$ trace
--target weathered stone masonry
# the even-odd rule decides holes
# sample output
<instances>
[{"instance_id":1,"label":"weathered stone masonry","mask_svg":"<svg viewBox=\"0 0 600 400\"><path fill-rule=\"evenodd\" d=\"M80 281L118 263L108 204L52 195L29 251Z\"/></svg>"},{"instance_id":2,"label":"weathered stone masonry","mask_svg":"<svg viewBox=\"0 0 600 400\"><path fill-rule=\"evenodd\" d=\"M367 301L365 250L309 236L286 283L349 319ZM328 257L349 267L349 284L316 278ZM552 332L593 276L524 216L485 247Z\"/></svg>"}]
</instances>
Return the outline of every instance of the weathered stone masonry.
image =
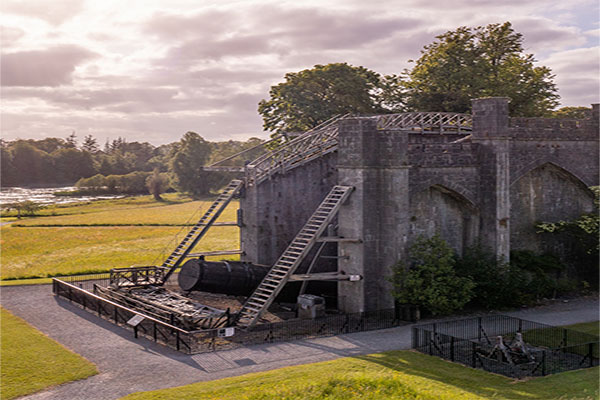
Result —
<instances>
[{"instance_id":1,"label":"weathered stone masonry","mask_svg":"<svg viewBox=\"0 0 600 400\"><path fill-rule=\"evenodd\" d=\"M379 130L372 118L350 118L339 121L338 150L283 174L278 174L259 184L248 188L241 202L243 212L242 249L246 260L261 264L272 264L285 248L334 184L350 185L356 189L341 209L338 218L340 236L362 239L359 243L338 243L338 269L346 273L363 275L362 282L338 282L339 308L349 313L394 307L389 285L390 266L406 255L407 248L418 236L438 233L460 253L465 247L479 242L495 251L498 256L507 258L511 249L529 249L540 251L546 246L534 232L534 222L572 218L592 210L593 198L588 186L599 185L599 107L594 104L591 118L583 120L564 120L533 118L511 118L508 114L508 98L488 98L473 100L473 129L471 133L438 133L415 131Z\"/></svg>"}]
</instances>

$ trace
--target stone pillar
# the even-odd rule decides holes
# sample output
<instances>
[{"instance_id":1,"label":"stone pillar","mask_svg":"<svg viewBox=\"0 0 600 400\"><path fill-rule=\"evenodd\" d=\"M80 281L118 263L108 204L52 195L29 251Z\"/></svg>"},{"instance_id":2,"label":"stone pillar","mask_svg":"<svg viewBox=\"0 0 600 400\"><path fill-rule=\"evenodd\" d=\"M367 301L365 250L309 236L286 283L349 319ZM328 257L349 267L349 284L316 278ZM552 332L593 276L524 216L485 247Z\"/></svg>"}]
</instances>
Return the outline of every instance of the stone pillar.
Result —
<instances>
[{"instance_id":1,"label":"stone pillar","mask_svg":"<svg viewBox=\"0 0 600 400\"><path fill-rule=\"evenodd\" d=\"M391 292L392 286L388 279L391 275L391 266L404 256L408 229L408 167L406 163L407 158L408 134L403 132L383 131L377 130L375 121L365 118L341 120L339 134L338 159L338 183L356 188L347 203L340 208L338 234L344 237L361 239L360 243L340 243L338 249L339 259L338 268L347 274L359 274L364 278L357 282L342 281L338 285L339 308L346 312L359 312L393 308L394 302Z\"/></svg>"},{"instance_id":2,"label":"stone pillar","mask_svg":"<svg viewBox=\"0 0 600 400\"><path fill-rule=\"evenodd\" d=\"M482 208L481 213L482 222L481 231L481 241L483 246L492 248L499 258L508 261L510 252L510 175L509 171L510 163L509 153L510 149L510 139L508 121L508 108L509 98L478 98L472 101L473 117L473 142L478 144L480 164L480 191Z\"/></svg>"}]
</instances>

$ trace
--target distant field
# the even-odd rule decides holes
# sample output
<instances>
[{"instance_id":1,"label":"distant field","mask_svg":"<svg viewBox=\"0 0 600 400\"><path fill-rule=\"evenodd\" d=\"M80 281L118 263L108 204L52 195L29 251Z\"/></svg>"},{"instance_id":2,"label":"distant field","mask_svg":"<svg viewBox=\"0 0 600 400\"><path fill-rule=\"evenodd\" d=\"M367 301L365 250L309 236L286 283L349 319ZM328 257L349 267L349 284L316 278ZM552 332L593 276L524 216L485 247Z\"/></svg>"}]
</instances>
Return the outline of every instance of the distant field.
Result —
<instances>
[{"instance_id":1,"label":"distant field","mask_svg":"<svg viewBox=\"0 0 600 400\"><path fill-rule=\"evenodd\" d=\"M102 204L87 204L79 206L61 207L58 211L66 215L54 216L50 215L24 219L12 223L25 226L48 225L108 225L115 224L119 225L160 224L176 225L197 222L202 213L209 207L212 201L189 201L182 203L163 203L152 201L129 202L123 199L108 201L102 201ZM236 216L237 202L232 204L224 211L219 220L227 222L236 222ZM45 210L46 214L50 210Z\"/></svg>"},{"instance_id":2,"label":"distant field","mask_svg":"<svg viewBox=\"0 0 600 400\"><path fill-rule=\"evenodd\" d=\"M83 225L88 224L183 224L195 213L190 222L194 223L209 206L210 201L198 201L182 203L174 203L150 201L147 195L140 199L122 199L60 208L65 215L30 218L18 221L30 227L16 227L7 225L0 228L2 250L0 272L2 279L45 277L60 274L73 274L107 270L111 268L135 265L154 265L161 263L176 244L175 235L179 233L178 240L182 239L190 227L148 226L54 227L35 227L30 225L47 224ZM237 227L213 227L194 251L230 250L239 248L239 235ZM235 221L237 203L232 202L219 219L226 222ZM229 259L238 259L237 255Z\"/></svg>"},{"instance_id":3,"label":"distant field","mask_svg":"<svg viewBox=\"0 0 600 400\"><path fill-rule=\"evenodd\" d=\"M169 389L136 393L123 398L129 400L183 400L187 399L252 400L278 399L295 400L391 399L434 400L504 399L519 400L583 399L594 400L598 398L598 367L563 373L541 378L517 382L502 376L448 362L439 358L409 351L394 351L285 368L195 384Z\"/></svg>"},{"instance_id":4,"label":"distant field","mask_svg":"<svg viewBox=\"0 0 600 400\"><path fill-rule=\"evenodd\" d=\"M10 399L39 391L47 387L75 380L82 379L97 373L96 368L93 364L62 346L35 329L19 318L0 308L1 318L1 346L0 369L1 373L0 390L2 399Z\"/></svg>"}]
</instances>

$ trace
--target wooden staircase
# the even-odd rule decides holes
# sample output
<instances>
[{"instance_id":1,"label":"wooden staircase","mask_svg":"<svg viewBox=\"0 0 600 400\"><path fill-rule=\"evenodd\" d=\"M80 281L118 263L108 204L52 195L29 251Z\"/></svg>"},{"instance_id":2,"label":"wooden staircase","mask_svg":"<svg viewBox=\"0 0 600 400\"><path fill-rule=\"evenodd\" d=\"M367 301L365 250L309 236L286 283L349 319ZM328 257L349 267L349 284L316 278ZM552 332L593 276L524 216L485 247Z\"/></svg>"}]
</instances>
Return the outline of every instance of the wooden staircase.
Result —
<instances>
[{"instance_id":1,"label":"wooden staircase","mask_svg":"<svg viewBox=\"0 0 600 400\"><path fill-rule=\"evenodd\" d=\"M235 324L241 328L252 328L267 310L291 276L332 221L341 206L352 192L353 188L348 186L334 186L298 234L273 266L260 284L247 299L239 313Z\"/></svg>"},{"instance_id":2,"label":"wooden staircase","mask_svg":"<svg viewBox=\"0 0 600 400\"><path fill-rule=\"evenodd\" d=\"M175 270L189 254L190 252L198 242L206 233L212 225L243 185L243 180L232 180L204 214L200 219L197 224L193 226L189 232L174 250L165 260L161 266L168 269L162 280L161 284L164 284Z\"/></svg>"}]
</instances>

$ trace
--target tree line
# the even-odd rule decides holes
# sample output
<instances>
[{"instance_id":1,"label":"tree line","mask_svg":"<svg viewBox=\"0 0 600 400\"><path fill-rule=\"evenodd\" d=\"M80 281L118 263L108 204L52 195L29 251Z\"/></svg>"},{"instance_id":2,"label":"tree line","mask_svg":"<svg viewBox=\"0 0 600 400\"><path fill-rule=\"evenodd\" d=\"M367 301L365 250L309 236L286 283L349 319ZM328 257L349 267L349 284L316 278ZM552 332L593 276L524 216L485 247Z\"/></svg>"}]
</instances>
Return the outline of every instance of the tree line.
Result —
<instances>
[{"instance_id":1,"label":"tree line","mask_svg":"<svg viewBox=\"0 0 600 400\"><path fill-rule=\"evenodd\" d=\"M102 148L92 135L86 135L80 145L74 133L66 138L54 138L0 141L0 178L3 186L63 184L71 185L76 184L80 190L90 193L119 193L136 194L149 192L158 194L172 188L198 197L222 186L232 175L225 173L204 171L201 167L262 143L262 139L254 138L244 141L208 142L195 132L187 132L180 141L156 147L146 142L129 142L123 138L107 141ZM232 164L241 164L242 160L232 160ZM259 156L258 152L248 156Z\"/></svg>"}]
</instances>

